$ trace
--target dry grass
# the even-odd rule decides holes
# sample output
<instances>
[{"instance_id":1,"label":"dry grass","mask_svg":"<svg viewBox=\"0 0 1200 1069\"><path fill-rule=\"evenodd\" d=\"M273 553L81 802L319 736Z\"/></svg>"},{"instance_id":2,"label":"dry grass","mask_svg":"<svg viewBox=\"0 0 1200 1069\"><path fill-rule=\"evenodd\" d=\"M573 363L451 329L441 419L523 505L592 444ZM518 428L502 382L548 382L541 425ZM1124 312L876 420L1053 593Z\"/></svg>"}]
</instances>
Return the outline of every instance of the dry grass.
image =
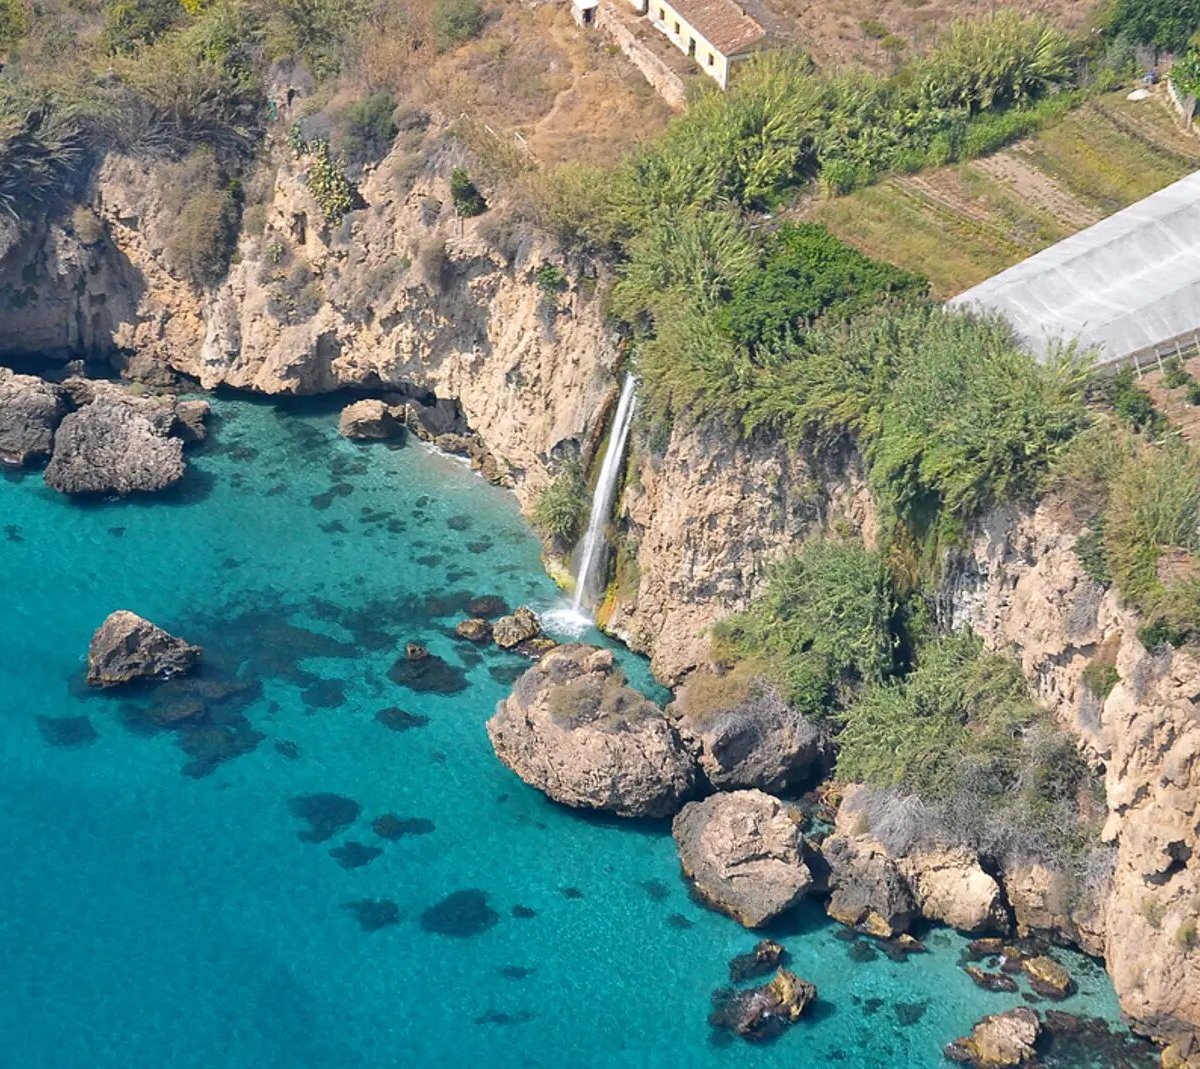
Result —
<instances>
[{"instance_id":1,"label":"dry grass","mask_svg":"<svg viewBox=\"0 0 1200 1069\"><path fill-rule=\"evenodd\" d=\"M1180 130L1162 99L1131 104L1118 92L1103 97L1067 115L1061 122L991 157L907 177L894 178L841 199L811 200L801 208L805 216L820 222L868 254L929 276L936 296L949 297L1200 167L1200 138Z\"/></svg>"}]
</instances>

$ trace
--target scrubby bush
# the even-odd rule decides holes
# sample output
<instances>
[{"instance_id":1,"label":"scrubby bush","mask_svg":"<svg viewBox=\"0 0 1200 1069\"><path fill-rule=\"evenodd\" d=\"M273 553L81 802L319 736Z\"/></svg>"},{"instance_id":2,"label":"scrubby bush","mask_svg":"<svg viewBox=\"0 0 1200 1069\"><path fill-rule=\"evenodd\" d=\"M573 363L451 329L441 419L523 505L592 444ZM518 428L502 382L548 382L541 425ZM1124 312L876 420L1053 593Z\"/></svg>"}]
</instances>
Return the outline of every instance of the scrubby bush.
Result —
<instances>
[{"instance_id":1,"label":"scrubby bush","mask_svg":"<svg viewBox=\"0 0 1200 1069\"><path fill-rule=\"evenodd\" d=\"M310 144L306 147L312 156L312 160L305 174L305 181L316 202L326 224L336 225L354 207L355 195L354 187L346 174L344 161L334 156L327 142L322 140Z\"/></svg>"},{"instance_id":2,"label":"scrubby bush","mask_svg":"<svg viewBox=\"0 0 1200 1069\"><path fill-rule=\"evenodd\" d=\"M277 275L269 290L268 311L279 321L289 324L299 324L312 318L320 308L324 298L320 287L307 264L300 263L293 266L287 273Z\"/></svg>"},{"instance_id":3,"label":"scrubby bush","mask_svg":"<svg viewBox=\"0 0 1200 1069\"><path fill-rule=\"evenodd\" d=\"M1020 667L1010 656L984 651L979 640L966 632L945 637L924 648L913 672L903 681L885 682L867 690L844 711L835 772L840 780L894 789L921 800L917 807L928 821L995 856L1012 853L1059 859L1076 856L1093 840L1095 831L1078 808L1080 791L1099 792L1099 785L1070 740L1032 700Z\"/></svg>"},{"instance_id":4,"label":"scrubby bush","mask_svg":"<svg viewBox=\"0 0 1200 1069\"><path fill-rule=\"evenodd\" d=\"M567 464L556 478L539 496L534 505L531 517L536 528L547 539L557 538L567 544L573 544L580 534L587 515L588 505L588 489L580 463L576 461Z\"/></svg>"},{"instance_id":5,"label":"scrubby bush","mask_svg":"<svg viewBox=\"0 0 1200 1069\"><path fill-rule=\"evenodd\" d=\"M317 78L325 78L337 72L343 61L343 48L353 32L372 11L371 0L277 0L276 15L272 22L270 48L273 57L296 55L301 56Z\"/></svg>"},{"instance_id":6,"label":"scrubby bush","mask_svg":"<svg viewBox=\"0 0 1200 1069\"><path fill-rule=\"evenodd\" d=\"M441 51L449 50L478 36L483 30L486 23L486 15L479 0L435 0L430 16L430 23L436 45Z\"/></svg>"},{"instance_id":7,"label":"scrubby bush","mask_svg":"<svg viewBox=\"0 0 1200 1069\"><path fill-rule=\"evenodd\" d=\"M166 243L165 253L172 270L198 286L213 285L225 274L236 241L238 206L234 187L222 173L212 150L201 149L165 169L162 184L164 205L172 221Z\"/></svg>"},{"instance_id":8,"label":"scrubby bush","mask_svg":"<svg viewBox=\"0 0 1200 1069\"><path fill-rule=\"evenodd\" d=\"M1081 681L1091 694L1100 699L1105 699L1120 680L1119 673L1114 665L1098 660L1094 660L1087 665L1081 674Z\"/></svg>"},{"instance_id":9,"label":"scrubby bush","mask_svg":"<svg viewBox=\"0 0 1200 1069\"><path fill-rule=\"evenodd\" d=\"M358 166L380 160L390 149L399 131L394 119L396 104L391 94L384 90L347 106L341 117L340 147L347 161L352 165Z\"/></svg>"},{"instance_id":10,"label":"scrubby bush","mask_svg":"<svg viewBox=\"0 0 1200 1069\"><path fill-rule=\"evenodd\" d=\"M719 658L749 662L757 673L780 684L786 700L802 714L815 719L826 718L859 685L881 681L892 669L892 647L889 625L893 601L886 572L880 558L853 541L813 539L796 554L775 567L762 594L756 597L747 613L724 620L715 633L714 652Z\"/></svg>"},{"instance_id":11,"label":"scrubby bush","mask_svg":"<svg viewBox=\"0 0 1200 1069\"><path fill-rule=\"evenodd\" d=\"M1200 0L1113 0L1106 21L1108 33L1114 37L1127 36L1140 44L1151 45L1158 49L1181 50L1200 26Z\"/></svg>"},{"instance_id":12,"label":"scrubby bush","mask_svg":"<svg viewBox=\"0 0 1200 1069\"><path fill-rule=\"evenodd\" d=\"M479 191L464 168L458 167L453 169L450 179L450 189L452 200L459 215L466 217L472 217L482 214L487 208L487 204L483 196Z\"/></svg>"},{"instance_id":13,"label":"scrubby bush","mask_svg":"<svg viewBox=\"0 0 1200 1069\"><path fill-rule=\"evenodd\" d=\"M562 269L555 265L549 264L544 264L533 273L535 281L543 296L548 299L552 299L565 290L567 285L566 276Z\"/></svg>"},{"instance_id":14,"label":"scrubby bush","mask_svg":"<svg viewBox=\"0 0 1200 1069\"><path fill-rule=\"evenodd\" d=\"M0 48L6 47L21 38L28 31L30 24L30 15L26 0L0 0Z\"/></svg>"},{"instance_id":15,"label":"scrubby bush","mask_svg":"<svg viewBox=\"0 0 1200 1069\"><path fill-rule=\"evenodd\" d=\"M182 17L183 10L178 0L111 0L104 8L105 22L101 37L101 42L103 49L112 54L130 52L157 39Z\"/></svg>"}]
</instances>

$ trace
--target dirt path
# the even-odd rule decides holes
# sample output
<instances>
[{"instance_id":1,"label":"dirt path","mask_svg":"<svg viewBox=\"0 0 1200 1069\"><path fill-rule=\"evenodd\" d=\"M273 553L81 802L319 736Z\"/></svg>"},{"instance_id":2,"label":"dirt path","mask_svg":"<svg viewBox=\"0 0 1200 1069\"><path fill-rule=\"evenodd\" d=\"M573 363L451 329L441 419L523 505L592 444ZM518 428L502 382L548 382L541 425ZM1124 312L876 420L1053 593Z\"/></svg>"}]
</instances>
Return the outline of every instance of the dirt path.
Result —
<instances>
[{"instance_id":1,"label":"dirt path","mask_svg":"<svg viewBox=\"0 0 1200 1069\"><path fill-rule=\"evenodd\" d=\"M1103 213L1095 207L1083 203L1055 179L1038 168L1021 147L1015 147L975 161L970 166L1005 186L1032 208L1052 216L1074 230L1083 229L1099 221Z\"/></svg>"}]
</instances>

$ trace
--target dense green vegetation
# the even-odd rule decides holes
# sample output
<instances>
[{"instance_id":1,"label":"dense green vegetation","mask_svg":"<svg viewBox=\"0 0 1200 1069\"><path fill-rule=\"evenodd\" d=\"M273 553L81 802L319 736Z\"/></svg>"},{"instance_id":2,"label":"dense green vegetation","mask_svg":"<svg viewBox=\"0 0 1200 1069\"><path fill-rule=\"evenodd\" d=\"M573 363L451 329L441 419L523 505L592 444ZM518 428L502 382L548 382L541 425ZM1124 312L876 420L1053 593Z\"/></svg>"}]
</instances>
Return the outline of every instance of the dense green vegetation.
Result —
<instances>
[{"instance_id":1,"label":"dense green vegetation","mask_svg":"<svg viewBox=\"0 0 1200 1069\"><path fill-rule=\"evenodd\" d=\"M534 524L545 539L559 539L567 545L573 544L579 536L586 520L589 501L588 487L584 478L581 464L574 462L566 465L557 477L537 498L530 516Z\"/></svg>"},{"instance_id":2,"label":"dense green vegetation","mask_svg":"<svg viewBox=\"0 0 1200 1069\"><path fill-rule=\"evenodd\" d=\"M715 652L724 659L748 661L757 672L774 680L794 707L813 719L826 719L860 684L879 682L890 673L894 656L888 622L892 614L892 598L887 573L880 558L854 542L815 540L774 569L766 588L747 613L726 620L717 630Z\"/></svg>"},{"instance_id":3,"label":"dense green vegetation","mask_svg":"<svg viewBox=\"0 0 1200 1069\"><path fill-rule=\"evenodd\" d=\"M1095 829L1079 816L1079 790L1099 788L1072 741L1032 699L1018 662L1005 654L987 652L975 637L966 633L945 636L925 647L912 673L902 680L887 681L868 690L846 710L839 735L837 769L840 779L912 793L937 811L941 823L989 854L1013 851L1065 862L1087 845Z\"/></svg>"},{"instance_id":4,"label":"dense green vegetation","mask_svg":"<svg viewBox=\"0 0 1200 1069\"><path fill-rule=\"evenodd\" d=\"M1126 38L1138 44L1149 45L1159 49L1181 50L1200 26L1200 0L1114 0L1107 18L1107 29L1112 36Z\"/></svg>"}]
</instances>

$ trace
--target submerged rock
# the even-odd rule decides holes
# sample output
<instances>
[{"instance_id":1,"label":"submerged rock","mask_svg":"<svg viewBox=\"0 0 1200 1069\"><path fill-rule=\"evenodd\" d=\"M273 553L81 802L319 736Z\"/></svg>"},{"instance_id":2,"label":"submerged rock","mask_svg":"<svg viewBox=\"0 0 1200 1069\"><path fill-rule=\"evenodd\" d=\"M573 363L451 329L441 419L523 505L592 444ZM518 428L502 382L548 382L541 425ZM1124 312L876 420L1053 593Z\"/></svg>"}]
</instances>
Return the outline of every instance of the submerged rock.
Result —
<instances>
[{"instance_id":1,"label":"submerged rock","mask_svg":"<svg viewBox=\"0 0 1200 1069\"><path fill-rule=\"evenodd\" d=\"M950 1060L968 1064L980 1069L1016 1069L1035 1058L1035 1046L1041 1031L1040 1021L1036 1012L1025 1006L1002 1013L985 1017L974 1027L970 1036L955 1040L946 1047L944 1053Z\"/></svg>"},{"instance_id":2,"label":"submerged rock","mask_svg":"<svg viewBox=\"0 0 1200 1069\"><path fill-rule=\"evenodd\" d=\"M152 418L153 414L122 401L103 397L66 416L55 434L53 452L44 477L52 488L68 494L129 493L158 491L176 484L184 475L183 442L169 434L170 424Z\"/></svg>"},{"instance_id":3,"label":"submerged rock","mask_svg":"<svg viewBox=\"0 0 1200 1069\"><path fill-rule=\"evenodd\" d=\"M710 1025L731 1030L748 1040L761 1041L774 1038L789 1025L800 1019L806 1009L818 996L815 985L798 977L788 970L781 968L770 982L762 987L746 991L722 991L714 995L714 1008L709 1018Z\"/></svg>"},{"instance_id":4,"label":"submerged rock","mask_svg":"<svg viewBox=\"0 0 1200 1069\"><path fill-rule=\"evenodd\" d=\"M697 675L682 688L667 712L675 720L682 737L696 749L701 767L712 785L719 790L756 788L769 792L782 792L805 781L821 758L824 750L824 734L784 701L776 688L760 680L719 680L707 675Z\"/></svg>"},{"instance_id":5,"label":"submerged rock","mask_svg":"<svg viewBox=\"0 0 1200 1069\"><path fill-rule=\"evenodd\" d=\"M375 932L399 923L401 915L397 904L390 900L365 899L342 903L342 908L352 913L363 931L368 932Z\"/></svg>"},{"instance_id":6,"label":"submerged rock","mask_svg":"<svg viewBox=\"0 0 1200 1069\"><path fill-rule=\"evenodd\" d=\"M202 653L201 648L187 643L131 612L120 610L111 614L95 632L89 645L87 679L88 685L105 687L123 684L139 679L166 679L185 674L193 668Z\"/></svg>"},{"instance_id":7,"label":"submerged rock","mask_svg":"<svg viewBox=\"0 0 1200 1069\"><path fill-rule=\"evenodd\" d=\"M342 411L339 420L339 431L343 436L354 439L373 440L383 440L401 436L405 429L405 409L401 406L391 406L378 399L365 399L346 406Z\"/></svg>"},{"instance_id":8,"label":"submerged rock","mask_svg":"<svg viewBox=\"0 0 1200 1069\"><path fill-rule=\"evenodd\" d=\"M786 956L786 951L782 945L772 940L761 940L750 952L735 956L729 963L729 974L731 982L738 983L765 974L782 964Z\"/></svg>"},{"instance_id":9,"label":"submerged rock","mask_svg":"<svg viewBox=\"0 0 1200 1069\"><path fill-rule=\"evenodd\" d=\"M522 779L564 805L605 810L628 817L667 817L676 812L695 787L695 764L662 711L642 695L625 685L610 651L582 645L567 645L552 651L520 678L514 689L486 725L496 756Z\"/></svg>"},{"instance_id":10,"label":"submerged rock","mask_svg":"<svg viewBox=\"0 0 1200 1069\"><path fill-rule=\"evenodd\" d=\"M1000 973L989 972L974 965L967 965L964 970L976 986L986 990L994 992L1015 993L1018 989L1017 982L1010 976Z\"/></svg>"},{"instance_id":11,"label":"submerged rock","mask_svg":"<svg viewBox=\"0 0 1200 1069\"><path fill-rule=\"evenodd\" d=\"M488 905L486 893L475 888L454 892L435 905L424 911L420 918L421 927L426 931L442 935L463 938L479 935L499 922L501 916Z\"/></svg>"},{"instance_id":12,"label":"submerged rock","mask_svg":"<svg viewBox=\"0 0 1200 1069\"><path fill-rule=\"evenodd\" d=\"M528 640L539 637L541 633L540 622L532 610L525 606L521 606L512 614L498 618L493 625L493 638L497 646L503 649L511 649Z\"/></svg>"},{"instance_id":13,"label":"submerged rock","mask_svg":"<svg viewBox=\"0 0 1200 1069\"><path fill-rule=\"evenodd\" d=\"M33 376L19 375L6 368L0 368L0 463L21 466L50 457L53 447L54 434L66 410L62 390Z\"/></svg>"},{"instance_id":14,"label":"submerged rock","mask_svg":"<svg viewBox=\"0 0 1200 1069\"><path fill-rule=\"evenodd\" d=\"M802 841L795 812L776 799L756 789L716 795L684 806L671 825L684 872L707 902L750 928L760 927L797 903L812 885L812 876L803 860Z\"/></svg>"}]
</instances>

